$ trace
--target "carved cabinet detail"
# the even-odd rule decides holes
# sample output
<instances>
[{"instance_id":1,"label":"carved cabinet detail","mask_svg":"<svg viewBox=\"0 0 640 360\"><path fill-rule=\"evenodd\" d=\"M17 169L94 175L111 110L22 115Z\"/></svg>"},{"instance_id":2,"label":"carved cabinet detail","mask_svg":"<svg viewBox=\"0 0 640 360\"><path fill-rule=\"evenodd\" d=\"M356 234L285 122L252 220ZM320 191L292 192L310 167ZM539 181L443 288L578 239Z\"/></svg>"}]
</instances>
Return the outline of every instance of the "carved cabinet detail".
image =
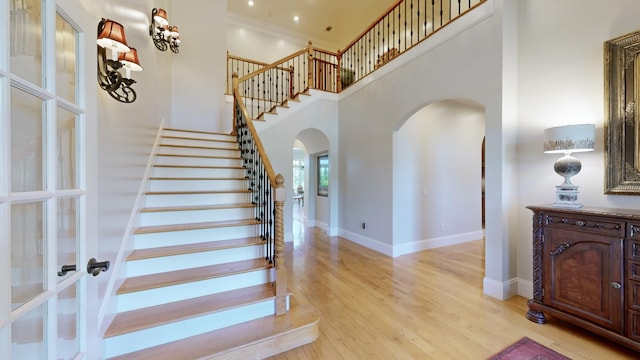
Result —
<instances>
[{"instance_id":1,"label":"carved cabinet detail","mask_svg":"<svg viewBox=\"0 0 640 360\"><path fill-rule=\"evenodd\" d=\"M576 210L542 206L528 206L533 212L533 298L528 301L527 319L541 324L546 322L546 314L567 321L640 351L640 210L580 208Z\"/></svg>"}]
</instances>

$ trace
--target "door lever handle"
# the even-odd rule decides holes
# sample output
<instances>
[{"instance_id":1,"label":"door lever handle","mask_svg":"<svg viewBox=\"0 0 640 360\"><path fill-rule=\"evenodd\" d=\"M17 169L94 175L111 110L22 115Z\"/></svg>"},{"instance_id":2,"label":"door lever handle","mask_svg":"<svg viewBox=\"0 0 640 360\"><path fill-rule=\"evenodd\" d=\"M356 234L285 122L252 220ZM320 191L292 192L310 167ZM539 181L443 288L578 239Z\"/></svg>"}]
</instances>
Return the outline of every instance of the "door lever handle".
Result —
<instances>
[{"instance_id":1,"label":"door lever handle","mask_svg":"<svg viewBox=\"0 0 640 360\"><path fill-rule=\"evenodd\" d=\"M95 276L99 275L100 273L104 271L108 271L110 265L110 261L106 261L98 262L95 258L91 258L88 263L87 266L87 272L92 275Z\"/></svg>"},{"instance_id":2,"label":"door lever handle","mask_svg":"<svg viewBox=\"0 0 640 360\"><path fill-rule=\"evenodd\" d=\"M74 264L72 265L62 265L61 269L58 273L58 276L65 276L68 272L72 271L76 271L76 265Z\"/></svg>"}]
</instances>

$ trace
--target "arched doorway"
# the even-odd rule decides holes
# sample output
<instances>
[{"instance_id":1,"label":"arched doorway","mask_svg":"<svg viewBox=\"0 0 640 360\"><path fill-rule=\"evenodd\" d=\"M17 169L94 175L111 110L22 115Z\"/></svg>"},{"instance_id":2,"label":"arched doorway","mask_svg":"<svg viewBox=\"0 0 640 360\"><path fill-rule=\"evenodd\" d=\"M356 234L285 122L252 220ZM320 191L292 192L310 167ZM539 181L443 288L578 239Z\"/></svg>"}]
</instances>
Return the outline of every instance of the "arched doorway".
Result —
<instances>
[{"instance_id":1,"label":"arched doorway","mask_svg":"<svg viewBox=\"0 0 640 360\"><path fill-rule=\"evenodd\" d=\"M400 125L393 135L393 232L394 256L483 238L482 159L482 144L485 133L485 112L482 106L468 101L446 100L425 106Z\"/></svg>"}]
</instances>

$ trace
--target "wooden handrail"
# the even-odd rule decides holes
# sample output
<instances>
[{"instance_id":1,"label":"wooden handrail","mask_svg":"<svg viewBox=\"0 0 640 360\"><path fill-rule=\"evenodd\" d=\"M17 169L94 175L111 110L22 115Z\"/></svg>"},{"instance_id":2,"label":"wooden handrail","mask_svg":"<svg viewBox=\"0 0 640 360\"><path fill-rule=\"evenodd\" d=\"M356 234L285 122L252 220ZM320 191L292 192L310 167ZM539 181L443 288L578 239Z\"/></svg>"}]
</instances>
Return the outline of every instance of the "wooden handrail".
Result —
<instances>
[{"instance_id":1,"label":"wooden handrail","mask_svg":"<svg viewBox=\"0 0 640 360\"><path fill-rule=\"evenodd\" d=\"M232 74L233 80L233 90L234 96L246 120L247 125L253 136L252 136L264 165L266 171L269 178L271 184L276 184L276 174L272 166L260 139L257 135L257 131L250 116L249 115L247 110L243 101L238 99L242 99L241 95L239 91L239 81L237 73Z\"/></svg>"},{"instance_id":2,"label":"wooden handrail","mask_svg":"<svg viewBox=\"0 0 640 360\"><path fill-rule=\"evenodd\" d=\"M263 66L267 66L271 64L251 59L241 57L233 55L230 55L227 51L227 59L230 59L242 61L249 63L258 65Z\"/></svg>"},{"instance_id":3,"label":"wooden handrail","mask_svg":"<svg viewBox=\"0 0 640 360\"><path fill-rule=\"evenodd\" d=\"M246 75L238 79L238 83L245 81L250 78L258 75L272 69L277 68L280 64L293 59L299 56L308 53L306 48L295 53L285 57L279 60L252 73Z\"/></svg>"},{"instance_id":4,"label":"wooden handrail","mask_svg":"<svg viewBox=\"0 0 640 360\"><path fill-rule=\"evenodd\" d=\"M362 32L353 40L346 46L345 46L343 50L347 50L348 49L365 35L383 19L397 7L400 3L404 1L405 0L398 0L392 5L380 16L375 20ZM344 52L339 50L338 53L341 54Z\"/></svg>"}]
</instances>

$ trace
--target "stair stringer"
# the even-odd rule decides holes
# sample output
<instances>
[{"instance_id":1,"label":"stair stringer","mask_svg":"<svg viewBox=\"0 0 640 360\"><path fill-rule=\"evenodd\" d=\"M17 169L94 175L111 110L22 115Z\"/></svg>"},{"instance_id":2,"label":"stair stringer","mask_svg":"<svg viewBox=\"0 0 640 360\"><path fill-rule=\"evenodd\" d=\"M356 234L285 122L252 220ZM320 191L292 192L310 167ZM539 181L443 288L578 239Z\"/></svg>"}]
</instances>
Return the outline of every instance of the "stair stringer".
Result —
<instances>
[{"instance_id":1,"label":"stair stringer","mask_svg":"<svg viewBox=\"0 0 640 360\"><path fill-rule=\"evenodd\" d=\"M284 120L313 103L319 100L331 100L336 101L340 98L340 94L312 89L310 89L308 94L302 94L298 95L298 101L293 100L289 100L286 107L279 107L277 114L264 114L264 121L254 120L253 123L257 131L260 132Z\"/></svg>"},{"instance_id":2,"label":"stair stringer","mask_svg":"<svg viewBox=\"0 0 640 360\"><path fill-rule=\"evenodd\" d=\"M137 224L139 216L139 211L142 207L145 192L147 191L149 180L152 174L154 161L161 142L165 126L165 119L163 118L160 124L149 156L146 165L145 171L138 190L136 197L118 252L114 261L110 263L110 271L103 274L109 274L109 279L101 305L98 312L98 327L100 335L104 334L106 330L110 325L115 317L117 312L117 300L116 291L124 281L126 277L126 268L123 264L126 258L133 250L133 232Z\"/></svg>"}]
</instances>

